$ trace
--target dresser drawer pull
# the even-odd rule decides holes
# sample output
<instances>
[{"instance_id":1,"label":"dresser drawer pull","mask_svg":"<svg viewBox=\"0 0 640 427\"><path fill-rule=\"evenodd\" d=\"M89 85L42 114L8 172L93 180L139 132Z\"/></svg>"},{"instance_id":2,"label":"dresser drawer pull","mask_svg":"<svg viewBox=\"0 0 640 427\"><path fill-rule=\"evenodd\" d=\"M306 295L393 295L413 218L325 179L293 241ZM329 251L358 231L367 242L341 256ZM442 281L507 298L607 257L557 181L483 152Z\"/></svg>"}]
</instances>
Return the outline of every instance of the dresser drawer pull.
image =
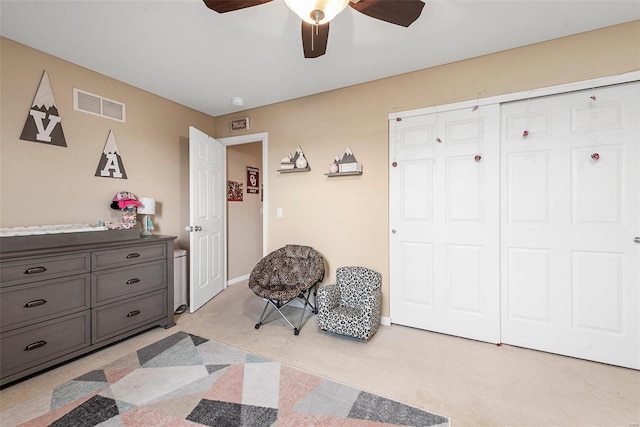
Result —
<instances>
[{"instance_id":1,"label":"dresser drawer pull","mask_svg":"<svg viewBox=\"0 0 640 427\"><path fill-rule=\"evenodd\" d=\"M134 284L140 282L140 279L138 278L131 278L133 279L129 279L126 283L128 285Z\"/></svg>"},{"instance_id":2,"label":"dresser drawer pull","mask_svg":"<svg viewBox=\"0 0 640 427\"><path fill-rule=\"evenodd\" d=\"M141 313L140 310L135 310L130 312L129 312L126 317L133 317L139 315Z\"/></svg>"},{"instance_id":3,"label":"dresser drawer pull","mask_svg":"<svg viewBox=\"0 0 640 427\"><path fill-rule=\"evenodd\" d=\"M141 256L139 253L131 253L127 255L126 258L129 259L137 258Z\"/></svg>"},{"instance_id":4,"label":"dresser drawer pull","mask_svg":"<svg viewBox=\"0 0 640 427\"><path fill-rule=\"evenodd\" d=\"M33 274L45 272L48 270L44 267L33 267L28 269L23 273L26 274Z\"/></svg>"},{"instance_id":5,"label":"dresser drawer pull","mask_svg":"<svg viewBox=\"0 0 640 427\"><path fill-rule=\"evenodd\" d=\"M38 348L42 347L47 344L47 342L43 340L42 341L38 341L31 344L30 344L24 348L24 351L29 351L34 350Z\"/></svg>"},{"instance_id":6,"label":"dresser drawer pull","mask_svg":"<svg viewBox=\"0 0 640 427\"><path fill-rule=\"evenodd\" d=\"M31 308L43 305L47 302L45 299L36 299L38 300L33 300L28 302L23 306L26 308Z\"/></svg>"}]
</instances>

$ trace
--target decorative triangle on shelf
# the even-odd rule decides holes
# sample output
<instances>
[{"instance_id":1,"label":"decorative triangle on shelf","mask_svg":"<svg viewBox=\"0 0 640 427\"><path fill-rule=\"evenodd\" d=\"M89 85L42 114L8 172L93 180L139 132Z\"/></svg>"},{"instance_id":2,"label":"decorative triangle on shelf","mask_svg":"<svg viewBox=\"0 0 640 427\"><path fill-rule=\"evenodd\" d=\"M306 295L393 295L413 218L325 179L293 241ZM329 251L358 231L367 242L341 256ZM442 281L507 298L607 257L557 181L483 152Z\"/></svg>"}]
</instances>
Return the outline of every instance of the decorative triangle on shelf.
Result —
<instances>
[{"instance_id":1,"label":"decorative triangle on shelf","mask_svg":"<svg viewBox=\"0 0 640 427\"><path fill-rule=\"evenodd\" d=\"M282 158L279 170L277 171L281 173L300 172L307 172L311 170L309 163L300 146L298 146L294 155L292 156L289 152L289 155Z\"/></svg>"}]
</instances>

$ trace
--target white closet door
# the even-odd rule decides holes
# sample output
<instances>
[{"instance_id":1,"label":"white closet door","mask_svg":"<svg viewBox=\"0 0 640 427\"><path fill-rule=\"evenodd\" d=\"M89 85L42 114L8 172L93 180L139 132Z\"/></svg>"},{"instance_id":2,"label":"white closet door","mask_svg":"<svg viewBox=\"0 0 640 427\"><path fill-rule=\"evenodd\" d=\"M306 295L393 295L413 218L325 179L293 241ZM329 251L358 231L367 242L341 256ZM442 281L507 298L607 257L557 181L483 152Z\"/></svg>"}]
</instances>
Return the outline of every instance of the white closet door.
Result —
<instances>
[{"instance_id":1,"label":"white closet door","mask_svg":"<svg viewBox=\"0 0 640 427\"><path fill-rule=\"evenodd\" d=\"M394 323L495 343L499 342L500 327L499 262L499 106L493 105L405 118L400 121L390 121L390 229L390 316Z\"/></svg>"},{"instance_id":2,"label":"white closet door","mask_svg":"<svg viewBox=\"0 0 640 427\"><path fill-rule=\"evenodd\" d=\"M515 345L639 369L640 365L639 326L640 246L633 238L640 235L640 182L639 83L621 85L510 103L502 105L501 254L502 342Z\"/></svg>"}]
</instances>

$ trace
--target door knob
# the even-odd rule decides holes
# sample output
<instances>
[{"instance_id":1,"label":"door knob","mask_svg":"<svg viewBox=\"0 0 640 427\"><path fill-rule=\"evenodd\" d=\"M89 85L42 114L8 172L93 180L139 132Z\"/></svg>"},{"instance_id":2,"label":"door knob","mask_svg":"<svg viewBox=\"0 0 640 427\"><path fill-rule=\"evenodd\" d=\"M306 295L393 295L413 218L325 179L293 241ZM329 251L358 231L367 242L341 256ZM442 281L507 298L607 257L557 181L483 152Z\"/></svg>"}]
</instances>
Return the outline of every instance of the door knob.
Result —
<instances>
[{"instance_id":1,"label":"door knob","mask_svg":"<svg viewBox=\"0 0 640 427\"><path fill-rule=\"evenodd\" d=\"M195 226L195 230L196 232L201 231L202 231L202 227L200 226Z\"/></svg>"},{"instance_id":2,"label":"door knob","mask_svg":"<svg viewBox=\"0 0 640 427\"><path fill-rule=\"evenodd\" d=\"M188 232L192 232L193 231L193 227L191 226L185 226L184 230Z\"/></svg>"},{"instance_id":3,"label":"door knob","mask_svg":"<svg viewBox=\"0 0 640 427\"><path fill-rule=\"evenodd\" d=\"M392 233L395 234L396 234L397 231L394 229L392 229Z\"/></svg>"},{"instance_id":4,"label":"door knob","mask_svg":"<svg viewBox=\"0 0 640 427\"><path fill-rule=\"evenodd\" d=\"M640 244L640 237L635 237L634 240L634 242Z\"/></svg>"}]
</instances>

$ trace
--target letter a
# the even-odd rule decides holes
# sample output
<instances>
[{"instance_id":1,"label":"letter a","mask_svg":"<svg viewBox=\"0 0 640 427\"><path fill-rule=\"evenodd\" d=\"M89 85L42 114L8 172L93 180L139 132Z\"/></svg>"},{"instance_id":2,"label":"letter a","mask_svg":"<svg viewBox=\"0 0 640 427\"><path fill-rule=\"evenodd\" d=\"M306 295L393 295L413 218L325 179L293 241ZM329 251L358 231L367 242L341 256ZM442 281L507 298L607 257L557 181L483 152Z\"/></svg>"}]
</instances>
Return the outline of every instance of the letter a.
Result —
<instances>
[{"instance_id":1,"label":"letter a","mask_svg":"<svg viewBox=\"0 0 640 427\"><path fill-rule=\"evenodd\" d=\"M103 177L107 177L122 178L122 174L120 170L116 153L107 153L105 155L107 160L105 165L103 169L101 170L100 175Z\"/></svg>"}]
</instances>

